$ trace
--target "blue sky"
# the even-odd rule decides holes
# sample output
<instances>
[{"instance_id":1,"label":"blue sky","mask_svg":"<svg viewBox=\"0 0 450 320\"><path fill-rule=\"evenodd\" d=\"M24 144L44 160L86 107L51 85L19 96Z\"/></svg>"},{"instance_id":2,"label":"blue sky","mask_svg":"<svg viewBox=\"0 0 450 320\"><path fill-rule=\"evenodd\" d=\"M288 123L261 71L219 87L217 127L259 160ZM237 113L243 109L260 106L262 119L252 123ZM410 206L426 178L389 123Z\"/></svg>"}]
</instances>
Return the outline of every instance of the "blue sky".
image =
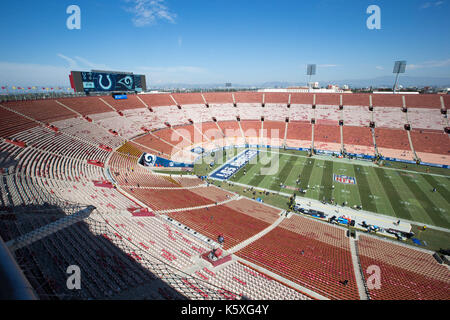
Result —
<instances>
[{"instance_id":1,"label":"blue sky","mask_svg":"<svg viewBox=\"0 0 450 320\"><path fill-rule=\"evenodd\" d=\"M393 61L408 60L408 76L450 77L450 42L447 37L450 27L450 0L316 0L312 1L290 0L265 1L246 0L236 1L214 0L79 0L37 1L0 1L0 24L2 49L0 53L0 85L68 85L69 70L107 69L145 73L150 86L162 83L225 83L256 84L268 81L280 81L299 82L306 81L305 70L308 63L318 64L317 80L361 79L392 75ZM67 7L74 4L81 8L81 30L70 30L66 28ZM365 24L369 15L365 12L369 5L378 5L381 10L381 30L369 30Z\"/></svg>"}]
</instances>

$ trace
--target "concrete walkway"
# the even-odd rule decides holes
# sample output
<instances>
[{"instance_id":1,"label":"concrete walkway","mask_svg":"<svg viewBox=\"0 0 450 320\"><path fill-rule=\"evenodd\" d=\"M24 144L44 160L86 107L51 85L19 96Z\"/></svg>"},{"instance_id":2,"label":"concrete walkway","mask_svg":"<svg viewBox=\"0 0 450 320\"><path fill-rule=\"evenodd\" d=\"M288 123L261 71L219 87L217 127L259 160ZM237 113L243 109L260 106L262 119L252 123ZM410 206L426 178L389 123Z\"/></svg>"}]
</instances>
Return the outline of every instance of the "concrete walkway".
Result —
<instances>
[{"instance_id":1,"label":"concrete walkway","mask_svg":"<svg viewBox=\"0 0 450 320\"><path fill-rule=\"evenodd\" d=\"M351 238L350 239L350 248L355 278L359 294L361 300L369 300L369 298L366 292L364 284L365 280L363 277L361 267L360 269L359 259L357 253L356 247L356 243L355 239Z\"/></svg>"}]
</instances>

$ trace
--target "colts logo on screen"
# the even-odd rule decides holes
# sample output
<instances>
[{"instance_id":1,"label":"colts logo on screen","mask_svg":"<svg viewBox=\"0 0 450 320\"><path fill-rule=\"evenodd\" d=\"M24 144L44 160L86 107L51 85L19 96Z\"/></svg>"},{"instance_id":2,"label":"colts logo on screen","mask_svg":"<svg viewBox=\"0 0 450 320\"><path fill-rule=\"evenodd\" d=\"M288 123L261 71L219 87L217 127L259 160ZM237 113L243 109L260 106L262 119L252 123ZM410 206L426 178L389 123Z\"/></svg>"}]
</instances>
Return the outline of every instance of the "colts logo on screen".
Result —
<instances>
[{"instance_id":1,"label":"colts logo on screen","mask_svg":"<svg viewBox=\"0 0 450 320\"><path fill-rule=\"evenodd\" d=\"M334 174L334 181L336 181L340 183L347 184L351 184L355 185L356 183L356 178L343 175L338 175Z\"/></svg>"},{"instance_id":2,"label":"colts logo on screen","mask_svg":"<svg viewBox=\"0 0 450 320\"><path fill-rule=\"evenodd\" d=\"M154 166L156 162L156 156L151 154L145 153L144 152L142 159L142 161L143 165L148 166Z\"/></svg>"}]
</instances>

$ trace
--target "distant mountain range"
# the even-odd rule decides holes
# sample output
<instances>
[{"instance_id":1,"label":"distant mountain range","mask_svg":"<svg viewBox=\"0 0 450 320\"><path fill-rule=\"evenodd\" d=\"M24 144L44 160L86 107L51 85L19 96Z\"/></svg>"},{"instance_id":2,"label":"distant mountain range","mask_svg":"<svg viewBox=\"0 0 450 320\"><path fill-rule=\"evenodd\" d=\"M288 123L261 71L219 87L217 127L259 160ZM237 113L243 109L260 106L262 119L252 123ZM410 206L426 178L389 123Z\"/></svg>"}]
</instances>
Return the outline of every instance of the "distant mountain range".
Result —
<instances>
[{"instance_id":1,"label":"distant mountain range","mask_svg":"<svg viewBox=\"0 0 450 320\"><path fill-rule=\"evenodd\" d=\"M386 76L369 79L325 80L313 79L313 81L318 81L321 87L323 87L329 84L335 84L340 86L347 85L352 88L379 87L385 87L390 88L394 85L395 77L393 74L392 76ZM450 77L418 77L404 76L400 75L399 80L399 85L406 87L422 87L426 86L441 87L450 87ZM148 87L154 89L205 89L224 88L226 83L204 84L197 84L175 83L159 84L154 86L150 83ZM232 84L232 88L236 89L247 88L285 88L295 86L305 86L306 82L292 82L275 81L270 82L247 84Z\"/></svg>"}]
</instances>

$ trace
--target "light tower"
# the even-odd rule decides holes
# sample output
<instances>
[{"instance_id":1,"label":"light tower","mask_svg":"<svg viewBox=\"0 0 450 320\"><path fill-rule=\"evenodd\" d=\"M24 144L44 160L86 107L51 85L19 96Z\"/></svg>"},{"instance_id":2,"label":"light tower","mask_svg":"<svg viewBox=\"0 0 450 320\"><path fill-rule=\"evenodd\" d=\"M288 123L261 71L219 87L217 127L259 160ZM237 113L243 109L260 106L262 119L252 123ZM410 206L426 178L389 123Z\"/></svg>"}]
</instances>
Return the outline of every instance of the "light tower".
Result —
<instances>
[{"instance_id":1,"label":"light tower","mask_svg":"<svg viewBox=\"0 0 450 320\"><path fill-rule=\"evenodd\" d=\"M394 66L393 73L394 73L396 74L396 78L395 83L393 89L393 94L395 94L398 83L398 78L400 73L405 73L406 67L406 61L396 61Z\"/></svg>"},{"instance_id":2,"label":"light tower","mask_svg":"<svg viewBox=\"0 0 450 320\"><path fill-rule=\"evenodd\" d=\"M311 76L316 74L316 64L308 64L307 67L307 74L309 77L308 84L309 92L311 89L311 85L310 87L311 81Z\"/></svg>"}]
</instances>

